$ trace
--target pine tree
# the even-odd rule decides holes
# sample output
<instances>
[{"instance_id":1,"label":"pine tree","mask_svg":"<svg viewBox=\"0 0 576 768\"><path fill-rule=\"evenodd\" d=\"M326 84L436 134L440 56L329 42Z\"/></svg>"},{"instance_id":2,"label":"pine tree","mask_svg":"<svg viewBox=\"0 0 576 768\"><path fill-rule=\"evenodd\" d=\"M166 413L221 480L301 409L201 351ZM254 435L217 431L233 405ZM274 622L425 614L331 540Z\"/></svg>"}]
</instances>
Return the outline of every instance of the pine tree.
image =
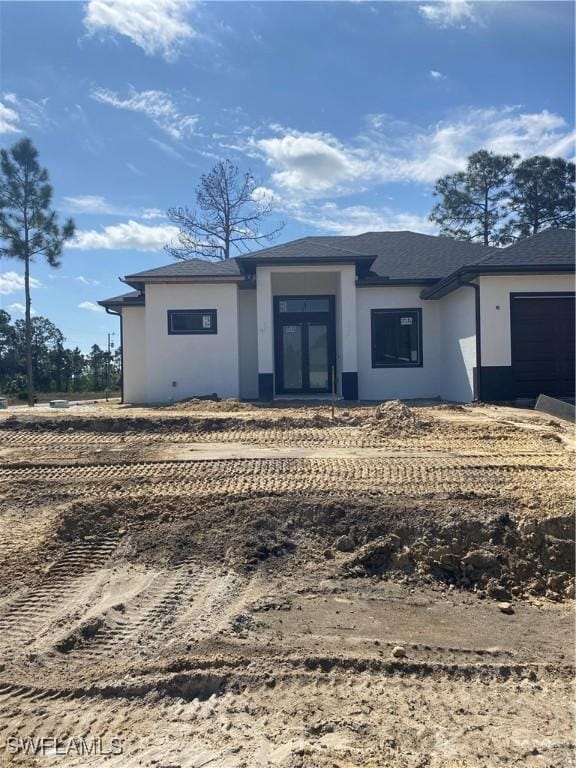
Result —
<instances>
[{"instance_id":1,"label":"pine tree","mask_svg":"<svg viewBox=\"0 0 576 768\"><path fill-rule=\"evenodd\" d=\"M43 256L50 266L57 267L64 243L74 235L74 222L69 218L63 226L59 226L56 212L51 209L53 190L50 184L47 170L38 164L38 152L29 137L16 142L9 150L1 149L0 157L0 256L20 259L24 264L25 300L26 372L28 406L34 405L34 394L30 281L30 266L36 256Z\"/></svg>"}]
</instances>

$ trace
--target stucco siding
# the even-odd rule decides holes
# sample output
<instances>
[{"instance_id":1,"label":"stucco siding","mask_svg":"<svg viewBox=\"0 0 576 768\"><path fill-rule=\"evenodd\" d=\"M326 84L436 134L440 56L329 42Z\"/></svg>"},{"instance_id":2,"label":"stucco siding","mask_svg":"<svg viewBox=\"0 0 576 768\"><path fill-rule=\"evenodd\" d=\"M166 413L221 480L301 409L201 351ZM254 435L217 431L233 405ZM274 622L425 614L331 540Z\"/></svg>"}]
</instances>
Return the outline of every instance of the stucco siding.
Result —
<instances>
[{"instance_id":1,"label":"stucco siding","mask_svg":"<svg viewBox=\"0 0 576 768\"><path fill-rule=\"evenodd\" d=\"M363 400L380 400L396 398L433 398L440 396L440 384L439 377L441 349L440 336L440 312L439 303L420 299L421 286L400 286L396 287L365 287L357 289L357 337L359 398ZM422 367L406 368L373 368L371 349L371 309L409 309L422 308L422 345L423 363Z\"/></svg>"},{"instance_id":2,"label":"stucco siding","mask_svg":"<svg viewBox=\"0 0 576 768\"><path fill-rule=\"evenodd\" d=\"M574 277L570 275L512 275L508 276L480 276L482 366L511 366L511 332L510 309L510 294L514 292L559 292L574 291Z\"/></svg>"},{"instance_id":3,"label":"stucco siding","mask_svg":"<svg viewBox=\"0 0 576 768\"><path fill-rule=\"evenodd\" d=\"M438 302L440 309L440 324L442 355L442 366L440 376L440 393L443 399L461 402L471 402L474 397L474 368L476 364L475 294L474 289L470 287L461 287Z\"/></svg>"},{"instance_id":4,"label":"stucco siding","mask_svg":"<svg viewBox=\"0 0 576 768\"><path fill-rule=\"evenodd\" d=\"M222 397L239 397L238 311L238 290L236 284L148 284L146 291L147 402L167 402L193 396L215 393ZM217 334L168 335L167 314L169 309L215 309L217 313Z\"/></svg>"},{"instance_id":5,"label":"stucco siding","mask_svg":"<svg viewBox=\"0 0 576 768\"><path fill-rule=\"evenodd\" d=\"M125 403L143 403L147 402L146 383L146 368L145 307L123 307L122 313L123 398Z\"/></svg>"},{"instance_id":6,"label":"stucco siding","mask_svg":"<svg viewBox=\"0 0 576 768\"><path fill-rule=\"evenodd\" d=\"M240 397L244 399L256 399L258 395L258 359L257 336L257 313L256 290L238 290L238 325L239 357Z\"/></svg>"}]
</instances>

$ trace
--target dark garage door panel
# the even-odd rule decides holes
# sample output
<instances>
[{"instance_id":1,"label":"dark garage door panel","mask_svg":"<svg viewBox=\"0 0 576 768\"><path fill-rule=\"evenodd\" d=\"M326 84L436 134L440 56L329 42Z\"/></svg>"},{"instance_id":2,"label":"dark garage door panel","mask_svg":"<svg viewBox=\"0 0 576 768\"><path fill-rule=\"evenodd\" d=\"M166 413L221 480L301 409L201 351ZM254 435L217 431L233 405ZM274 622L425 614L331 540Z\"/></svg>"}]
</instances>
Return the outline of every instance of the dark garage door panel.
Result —
<instances>
[{"instance_id":1,"label":"dark garage door panel","mask_svg":"<svg viewBox=\"0 0 576 768\"><path fill-rule=\"evenodd\" d=\"M541 296L511 296L511 337L512 369L516 397L536 397L540 394L562 397L573 397L575 384L575 345L574 318L575 304L573 295L545 295Z\"/></svg>"}]
</instances>

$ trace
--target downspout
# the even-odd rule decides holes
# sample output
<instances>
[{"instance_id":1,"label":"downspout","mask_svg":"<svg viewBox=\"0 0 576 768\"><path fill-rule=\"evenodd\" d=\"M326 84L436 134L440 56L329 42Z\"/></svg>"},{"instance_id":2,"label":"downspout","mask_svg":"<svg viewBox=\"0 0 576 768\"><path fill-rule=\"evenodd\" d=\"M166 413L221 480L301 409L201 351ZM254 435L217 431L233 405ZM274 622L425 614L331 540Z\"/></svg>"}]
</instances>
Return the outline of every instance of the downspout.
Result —
<instances>
[{"instance_id":1,"label":"downspout","mask_svg":"<svg viewBox=\"0 0 576 768\"><path fill-rule=\"evenodd\" d=\"M121 404L124 404L124 356L123 333L123 322L122 313L113 311L109 307L105 307L106 313L110 315L114 315L120 317L120 337L121 359Z\"/></svg>"},{"instance_id":2,"label":"downspout","mask_svg":"<svg viewBox=\"0 0 576 768\"><path fill-rule=\"evenodd\" d=\"M480 295L480 285L476 283L465 281L458 277L458 285L462 287L466 286L473 288L475 293L475 322L476 332L475 336L476 344L476 389L474 402L482 402L482 365L481 342L481 334Z\"/></svg>"}]
</instances>

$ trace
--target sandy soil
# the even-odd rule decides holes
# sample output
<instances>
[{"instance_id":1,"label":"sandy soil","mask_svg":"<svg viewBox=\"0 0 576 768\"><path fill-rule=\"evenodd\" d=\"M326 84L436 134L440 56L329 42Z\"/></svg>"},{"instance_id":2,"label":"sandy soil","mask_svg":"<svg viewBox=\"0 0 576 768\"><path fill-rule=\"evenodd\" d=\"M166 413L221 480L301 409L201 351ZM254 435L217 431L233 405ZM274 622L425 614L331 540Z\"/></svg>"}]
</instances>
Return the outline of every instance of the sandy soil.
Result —
<instances>
[{"instance_id":1,"label":"sandy soil","mask_svg":"<svg viewBox=\"0 0 576 768\"><path fill-rule=\"evenodd\" d=\"M59 412L0 412L0 765L216 768L361 768L461 768L515 765L561 767L575 764L572 695L574 632L573 434L567 425L529 411L491 407L426 406L338 407L334 421L328 405L259 407L244 403L196 401L161 409L126 409L110 403Z\"/></svg>"}]
</instances>

